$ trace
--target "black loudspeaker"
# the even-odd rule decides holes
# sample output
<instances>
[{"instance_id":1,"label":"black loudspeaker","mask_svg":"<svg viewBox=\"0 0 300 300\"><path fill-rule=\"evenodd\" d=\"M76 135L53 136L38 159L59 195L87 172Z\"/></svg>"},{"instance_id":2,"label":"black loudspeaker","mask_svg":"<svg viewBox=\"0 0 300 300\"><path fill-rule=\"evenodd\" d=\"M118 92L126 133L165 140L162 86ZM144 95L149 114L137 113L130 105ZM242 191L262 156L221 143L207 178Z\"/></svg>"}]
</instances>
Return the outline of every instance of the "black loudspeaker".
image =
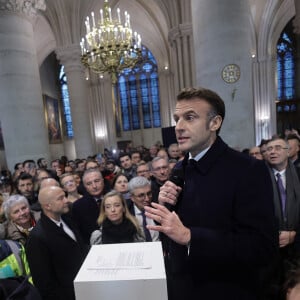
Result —
<instances>
[{"instance_id":1,"label":"black loudspeaker","mask_svg":"<svg viewBox=\"0 0 300 300\"><path fill-rule=\"evenodd\" d=\"M165 148L168 148L170 144L177 143L175 132L175 126L171 126L173 127L168 127L162 128L162 134L163 144Z\"/></svg>"}]
</instances>

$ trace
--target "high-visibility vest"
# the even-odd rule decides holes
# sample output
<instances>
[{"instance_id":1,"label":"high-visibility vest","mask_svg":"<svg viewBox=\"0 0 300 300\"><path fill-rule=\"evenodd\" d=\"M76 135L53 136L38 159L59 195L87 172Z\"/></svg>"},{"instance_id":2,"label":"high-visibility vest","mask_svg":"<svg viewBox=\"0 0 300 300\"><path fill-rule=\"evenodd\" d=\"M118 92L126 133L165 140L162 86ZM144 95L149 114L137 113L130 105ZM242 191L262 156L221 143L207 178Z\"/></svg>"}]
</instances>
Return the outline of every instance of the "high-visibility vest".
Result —
<instances>
[{"instance_id":1,"label":"high-visibility vest","mask_svg":"<svg viewBox=\"0 0 300 300\"><path fill-rule=\"evenodd\" d=\"M25 275L25 276L30 274L29 266L28 264L24 247L21 243L15 241L7 240L0 240L0 279L3 278L13 277L18 276Z\"/></svg>"}]
</instances>

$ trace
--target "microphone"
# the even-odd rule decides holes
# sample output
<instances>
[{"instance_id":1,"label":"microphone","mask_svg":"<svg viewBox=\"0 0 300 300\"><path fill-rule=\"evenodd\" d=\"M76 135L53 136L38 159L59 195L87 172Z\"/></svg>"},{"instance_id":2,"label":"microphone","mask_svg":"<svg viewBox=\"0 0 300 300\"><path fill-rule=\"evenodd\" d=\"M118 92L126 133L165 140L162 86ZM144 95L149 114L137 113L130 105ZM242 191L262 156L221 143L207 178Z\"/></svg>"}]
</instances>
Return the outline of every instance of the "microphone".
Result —
<instances>
[{"instance_id":1,"label":"microphone","mask_svg":"<svg viewBox=\"0 0 300 300\"><path fill-rule=\"evenodd\" d=\"M176 185L182 188L184 187L184 172L182 167L180 168L175 168L173 169L171 174L169 178L169 181L173 182Z\"/></svg>"},{"instance_id":2,"label":"microphone","mask_svg":"<svg viewBox=\"0 0 300 300\"><path fill-rule=\"evenodd\" d=\"M176 185L182 188L183 190L184 184L184 170L181 166L180 168L175 168L173 169L171 174L169 178L169 181L173 182ZM165 203L166 208L172 212L173 211L174 211L176 206L177 206L180 199L180 197L181 191L178 195L178 200L176 204L177 205L172 205L168 203Z\"/></svg>"}]
</instances>

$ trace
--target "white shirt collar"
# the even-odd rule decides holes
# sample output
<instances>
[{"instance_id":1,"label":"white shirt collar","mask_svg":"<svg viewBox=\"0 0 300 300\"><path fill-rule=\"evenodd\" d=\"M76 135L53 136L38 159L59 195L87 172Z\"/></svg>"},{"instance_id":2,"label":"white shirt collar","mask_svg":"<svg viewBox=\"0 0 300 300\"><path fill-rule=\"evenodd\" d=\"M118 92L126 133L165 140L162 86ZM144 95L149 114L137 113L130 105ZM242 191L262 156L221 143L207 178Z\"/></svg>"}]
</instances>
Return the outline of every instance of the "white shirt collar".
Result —
<instances>
[{"instance_id":1,"label":"white shirt collar","mask_svg":"<svg viewBox=\"0 0 300 300\"><path fill-rule=\"evenodd\" d=\"M275 176L276 176L277 172L278 173L282 176L284 176L286 171L286 169L284 169L280 171L276 170L277 169L272 168L272 170Z\"/></svg>"},{"instance_id":2,"label":"white shirt collar","mask_svg":"<svg viewBox=\"0 0 300 300\"><path fill-rule=\"evenodd\" d=\"M210 148L212 146L207 147L207 148L203 150L194 157L190 154L192 153L189 153L189 159L193 159L197 161L199 161L207 152Z\"/></svg>"},{"instance_id":3,"label":"white shirt collar","mask_svg":"<svg viewBox=\"0 0 300 300\"><path fill-rule=\"evenodd\" d=\"M61 218L59 221L58 221L51 218L50 218L59 228L60 226L60 224L63 223Z\"/></svg>"}]
</instances>

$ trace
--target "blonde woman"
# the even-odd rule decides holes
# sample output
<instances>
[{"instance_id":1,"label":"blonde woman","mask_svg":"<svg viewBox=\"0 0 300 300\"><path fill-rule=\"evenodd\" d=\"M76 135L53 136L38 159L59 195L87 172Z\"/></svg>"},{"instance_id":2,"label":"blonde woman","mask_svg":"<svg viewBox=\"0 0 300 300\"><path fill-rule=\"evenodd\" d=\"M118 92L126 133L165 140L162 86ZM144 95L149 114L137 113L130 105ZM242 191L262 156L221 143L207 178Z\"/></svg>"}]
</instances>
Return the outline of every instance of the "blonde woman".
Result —
<instances>
[{"instance_id":1,"label":"blonde woman","mask_svg":"<svg viewBox=\"0 0 300 300\"><path fill-rule=\"evenodd\" d=\"M119 192L115 191L111 191L105 195L101 203L100 215L98 219L99 229L93 232L90 239L91 245L96 244L126 243L135 242L144 242L145 239L141 231L137 221L134 216L132 216L128 210L127 206L123 197Z\"/></svg>"}]
</instances>

